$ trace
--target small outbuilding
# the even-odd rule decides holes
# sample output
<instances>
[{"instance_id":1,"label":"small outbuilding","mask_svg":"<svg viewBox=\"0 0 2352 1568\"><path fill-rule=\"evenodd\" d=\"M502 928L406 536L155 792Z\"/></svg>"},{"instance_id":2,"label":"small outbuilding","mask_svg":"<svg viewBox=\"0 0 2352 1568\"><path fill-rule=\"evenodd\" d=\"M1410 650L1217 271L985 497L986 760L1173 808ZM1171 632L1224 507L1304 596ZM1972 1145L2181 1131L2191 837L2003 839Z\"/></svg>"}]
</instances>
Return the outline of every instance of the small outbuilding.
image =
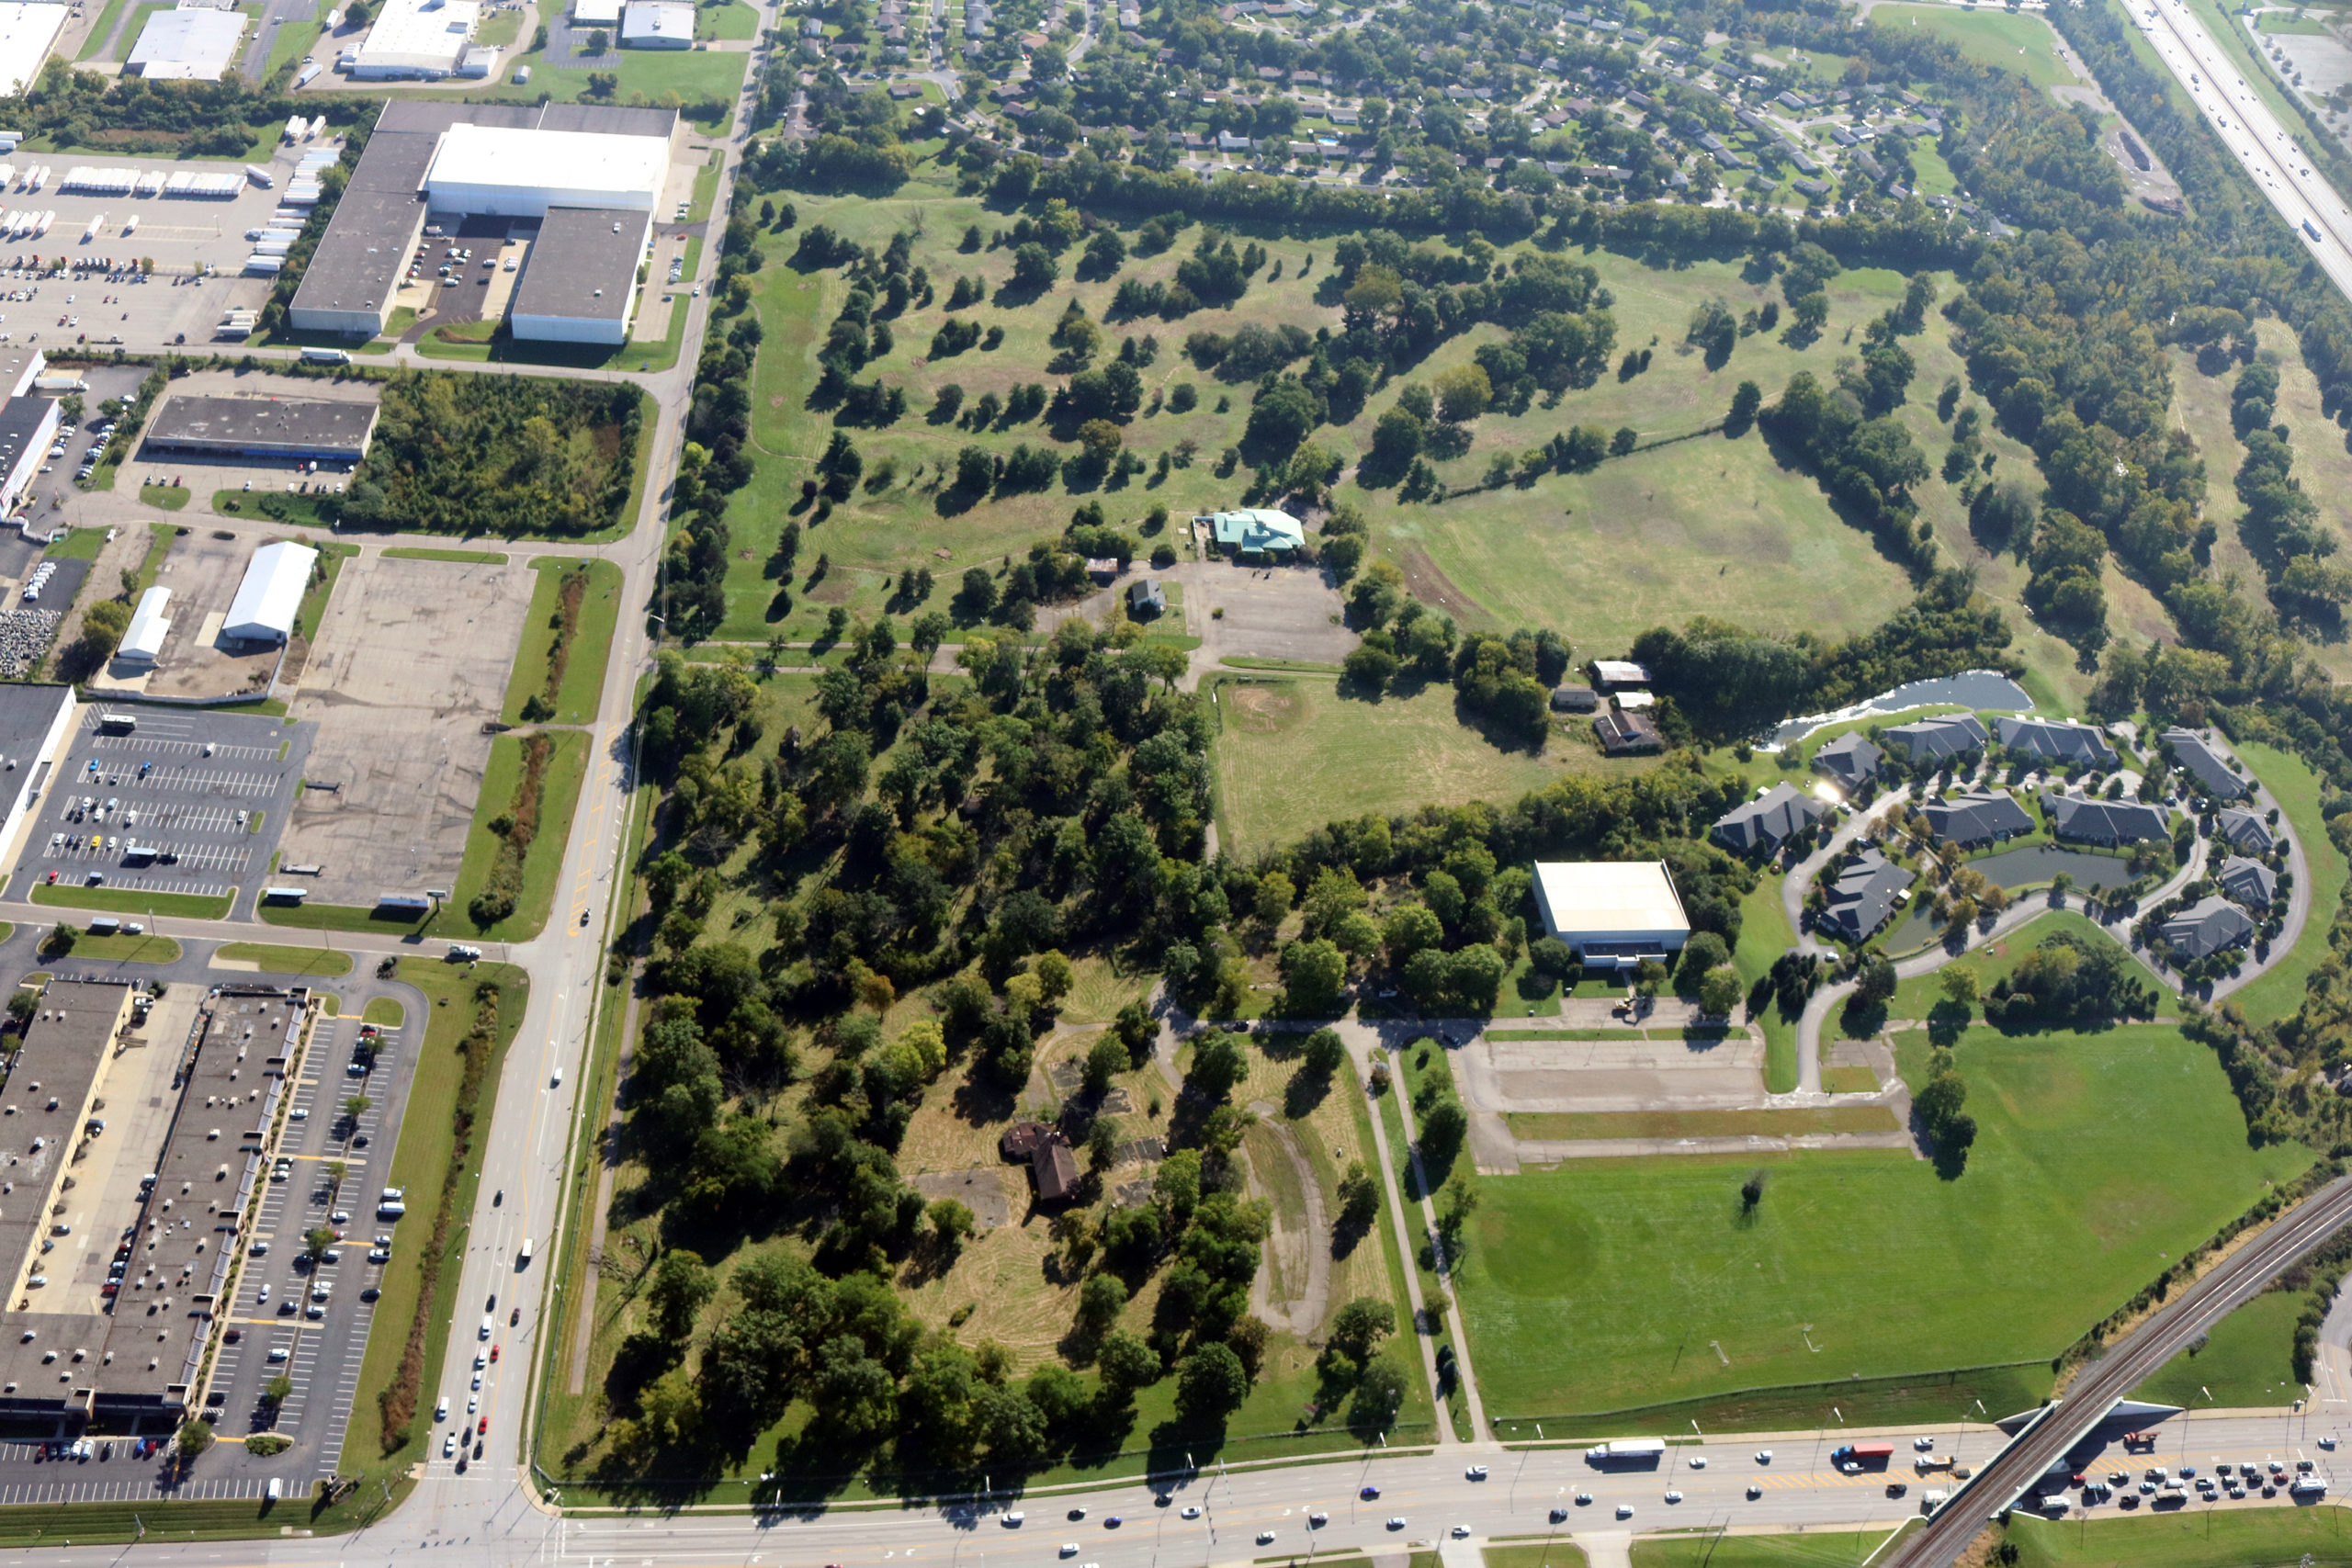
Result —
<instances>
[{"instance_id":1,"label":"small outbuilding","mask_svg":"<svg viewBox=\"0 0 2352 1568\"><path fill-rule=\"evenodd\" d=\"M1596 686L1605 689L1647 686L1650 678L1645 667L1638 663L1622 660L1597 660L1590 662L1589 668Z\"/></svg>"},{"instance_id":2,"label":"small outbuilding","mask_svg":"<svg viewBox=\"0 0 2352 1568\"><path fill-rule=\"evenodd\" d=\"M1550 706L1554 712L1589 714L1599 711L1600 695L1588 685L1564 684L1553 690L1550 699Z\"/></svg>"},{"instance_id":3,"label":"small outbuilding","mask_svg":"<svg viewBox=\"0 0 2352 1568\"><path fill-rule=\"evenodd\" d=\"M1127 592L1127 610L1131 618L1141 619L1157 618L1167 611L1167 604L1163 585L1157 581L1146 580L1131 584Z\"/></svg>"},{"instance_id":4,"label":"small outbuilding","mask_svg":"<svg viewBox=\"0 0 2352 1568\"><path fill-rule=\"evenodd\" d=\"M173 624L165 614L172 595L169 588L154 586L144 592L115 656L127 663L153 664Z\"/></svg>"}]
</instances>

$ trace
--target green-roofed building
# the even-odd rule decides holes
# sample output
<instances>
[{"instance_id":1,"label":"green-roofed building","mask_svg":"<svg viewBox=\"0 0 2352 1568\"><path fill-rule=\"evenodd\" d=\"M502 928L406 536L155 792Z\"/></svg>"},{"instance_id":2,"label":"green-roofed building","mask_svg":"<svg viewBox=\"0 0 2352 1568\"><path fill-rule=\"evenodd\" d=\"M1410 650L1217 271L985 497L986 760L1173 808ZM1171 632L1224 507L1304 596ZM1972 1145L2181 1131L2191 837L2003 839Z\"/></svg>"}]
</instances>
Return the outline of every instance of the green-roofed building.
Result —
<instances>
[{"instance_id":1,"label":"green-roofed building","mask_svg":"<svg viewBox=\"0 0 2352 1568\"><path fill-rule=\"evenodd\" d=\"M1271 555L1287 554L1302 547L1306 540L1302 524L1282 511L1261 508L1246 508L1197 516L1193 521L1210 524L1216 543L1227 551L1256 551Z\"/></svg>"}]
</instances>

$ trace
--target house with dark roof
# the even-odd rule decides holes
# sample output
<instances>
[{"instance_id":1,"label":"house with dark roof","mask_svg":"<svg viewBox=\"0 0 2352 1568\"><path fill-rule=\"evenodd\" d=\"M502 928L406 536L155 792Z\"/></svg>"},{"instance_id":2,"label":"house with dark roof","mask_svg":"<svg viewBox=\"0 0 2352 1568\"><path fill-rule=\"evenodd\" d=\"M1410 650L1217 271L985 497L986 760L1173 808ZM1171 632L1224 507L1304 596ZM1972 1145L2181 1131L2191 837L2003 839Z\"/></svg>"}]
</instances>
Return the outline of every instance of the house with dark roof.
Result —
<instances>
[{"instance_id":1,"label":"house with dark roof","mask_svg":"<svg viewBox=\"0 0 2352 1568\"><path fill-rule=\"evenodd\" d=\"M2215 878L2223 893L2233 901L2259 913L2267 913L2276 897L2277 874L2271 868L2258 862L2239 855L2225 860Z\"/></svg>"},{"instance_id":2,"label":"house with dark roof","mask_svg":"<svg viewBox=\"0 0 2352 1568\"><path fill-rule=\"evenodd\" d=\"M1606 755L1616 756L1656 752L1664 750L1664 739L1652 721L1640 713L1611 709L1594 719L1594 729Z\"/></svg>"},{"instance_id":3,"label":"house with dark roof","mask_svg":"<svg viewBox=\"0 0 2352 1568\"><path fill-rule=\"evenodd\" d=\"M1000 1152L1008 1161L1026 1161L1031 1165L1039 1200L1049 1203L1068 1200L1078 1184L1079 1173L1067 1139L1059 1130L1034 1121L1023 1121L1013 1123L1000 1138Z\"/></svg>"},{"instance_id":4,"label":"house with dark roof","mask_svg":"<svg viewBox=\"0 0 2352 1568\"><path fill-rule=\"evenodd\" d=\"M2219 896L2209 896L2162 923L2158 933L2177 959L2199 959L2233 948L2243 948L2249 944L2255 932L2254 921L2235 904Z\"/></svg>"},{"instance_id":5,"label":"house with dark roof","mask_svg":"<svg viewBox=\"0 0 2352 1568\"><path fill-rule=\"evenodd\" d=\"M2270 852L2276 846L2275 837L2264 818L2252 811L2232 808L2222 808L2216 812L2213 836L2246 854L2262 854Z\"/></svg>"},{"instance_id":6,"label":"house with dark roof","mask_svg":"<svg viewBox=\"0 0 2352 1568\"><path fill-rule=\"evenodd\" d=\"M1824 744L1815 754L1814 764L1849 794L1875 775L1884 752L1860 731L1850 731Z\"/></svg>"},{"instance_id":7,"label":"house with dark roof","mask_svg":"<svg viewBox=\"0 0 2352 1568\"><path fill-rule=\"evenodd\" d=\"M2043 795L2043 807L2056 838L2111 847L2169 838L2169 819L2164 811L2154 807L2130 801L2105 801L2053 792Z\"/></svg>"},{"instance_id":8,"label":"house with dark roof","mask_svg":"<svg viewBox=\"0 0 2352 1568\"><path fill-rule=\"evenodd\" d=\"M1555 688L1550 696L1550 708L1555 712L1577 713L1594 713L1600 708L1600 694L1588 686L1567 683Z\"/></svg>"},{"instance_id":9,"label":"house with dark roof","mask_svg":"<svg viewBox=\"0 0 2352 1568\"><path fill-rule=\"evenodd\" d=\"M1913 761L1939 761L1984 750L1989 739L1988 732L1973 714L1965 714L1924 719L1884 728L1878 738L1887 748L1903 747Z\"/></svg>"},{"instance_id":10,"label":"house with dark roof","mask_svg":"<svg viewBox=\"0 0 2352 1568\"><path fill-rule=\"evenodd\" d=\"M1965 847L1992 844L2035 831L2035 818L2013 797L2001 792L1958 794L1923 806L1919 811L1937 838L1950 843Z\"/></svg>"},{"instance_id":11,"label":"house with dark roof","mask_svg":"<svg viewBox=\"0 0 2352 1568\"><path fill-rule=\"evenodd\" d=\"M2176 728L2164 732L2159 739L2170 746L2177 762L2195 780L2205 793L2218 799L2236 799L2247 794L2249 786L2232 768L2224 756L2195 731Z\"/></svg>"},{"instance_id":12,"label":"house with dark roof","mask_svg":"<svg viewBox=\"0 0 2352 1568\"><path fill-rule=\"evenodd\" d=\"M1163 586L1157 581L1147 580L1131 584L1127 592L1127 606L1130 616L1143 618L1154 618L1165 613L1167 605Z\"/></svg>"},{"instance_id":13,"label":"house with dark roof","mask_svg":"<svg viewBox=\"0 0 2352 1568\"><path fill-rule=\"evenodd\" d=\"M2071 762L2103 769L2112 769L2120 759L2103 734L2093 727L2073 721L2061 721L2007 715L1996 720L1996 733L2001 747L2049 761Z\"/></svg>"},{"instance_id":14,"label":"house with dark roof","mask_svg":"<svg viewBox=\"0 0 2352 1568\"><path fill-rule=\"evenodd\" d=\"M1821 923L1850 942L1860 942L1875 933L1892 916L1915 878L1912 873L1889 861L1879 850L1866 849L1845 864L1829 891Z\"/></svg>"},{"instance_id":15,"label":"house with dark roof","mask_svg":"<svg viewBox=\"0 0 2352 1568\"><path fill-rule=\"evenodd\" d=\"M1782 781L1720 818L1713 827L1713 835L1719 843L1737 853L1777 850L1783 841L1820 821L1828 809L1825 804Z\"/></svg>"}]
</instances>

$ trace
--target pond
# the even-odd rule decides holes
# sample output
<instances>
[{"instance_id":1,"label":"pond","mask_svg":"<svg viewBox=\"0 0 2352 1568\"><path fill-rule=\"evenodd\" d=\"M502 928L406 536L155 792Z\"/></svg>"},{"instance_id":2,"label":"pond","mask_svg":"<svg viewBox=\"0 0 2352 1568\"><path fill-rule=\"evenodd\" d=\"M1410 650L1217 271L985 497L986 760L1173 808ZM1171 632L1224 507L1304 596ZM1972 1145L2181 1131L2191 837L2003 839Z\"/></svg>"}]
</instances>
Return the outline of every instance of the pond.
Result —
<instances>
[{"instance_id":1,"label":"pond","mask_svg":"<svg viewBox=\"0 0 2352 1568\"><path fill-rule=\"evenodd\" d=\"M1888 932L1879 949L1880 953L1890 957L1906 955L1928 946L1937 940L1942 925L1931 917L1932 898L1917 896L1911 901L1906 913Z\"/></svg>"},{"instance_id":2,"label":"pond","mask_svg":"<svg viewBox=\"0 0 2352 1568\"><path fill-rule=\"evenodd\" d=\"M2088 892L2095 887L2118 888L2132 880L2128 860L2119 857L2047 844L2010 850L1964 863L2004 890L2052 882L2062 872L2071 876L2075 886Z\"/></svg>"},{"instance_id":3,"label":"pond","mask_svg":"<svg viewBox=\"0 0 2352 1568\"><path fill-rule=\"evenodd\" d=\"M1776 746L1787 746L1826 726L1873 715L1889 715L1921 706L1952 705L1974 710L2026 713L2035 706L2024 690L2009 678L1993 671L1969 671L1953 675L1914 682L1831 714L1794 717L1778 725L1768 739Z\"/></svg>"}]
</instances>

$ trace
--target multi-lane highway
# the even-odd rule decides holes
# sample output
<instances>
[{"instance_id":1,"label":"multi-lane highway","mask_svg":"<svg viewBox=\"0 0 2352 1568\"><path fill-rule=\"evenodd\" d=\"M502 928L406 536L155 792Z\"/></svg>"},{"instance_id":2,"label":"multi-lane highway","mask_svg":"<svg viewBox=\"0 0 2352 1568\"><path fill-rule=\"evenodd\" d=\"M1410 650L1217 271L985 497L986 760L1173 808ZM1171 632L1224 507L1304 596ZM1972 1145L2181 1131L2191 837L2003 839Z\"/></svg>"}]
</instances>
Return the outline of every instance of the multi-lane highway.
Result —
<instances>
[{"instance_id":1,"label":"multi-lane highway","mask_svg":"<svg viewBox=\"0 0 2352 1568\"><path fill-rule=\"evenodd\" d=\"M2136 18L2165 62L2188 91L2222 143L2304 242L2338 289L2352 298L2352 205L2317 172L2294 134L2279 121L2243 74L2245 68L2183 0L2134 0Z\"/></svg>"}]
</instances>

